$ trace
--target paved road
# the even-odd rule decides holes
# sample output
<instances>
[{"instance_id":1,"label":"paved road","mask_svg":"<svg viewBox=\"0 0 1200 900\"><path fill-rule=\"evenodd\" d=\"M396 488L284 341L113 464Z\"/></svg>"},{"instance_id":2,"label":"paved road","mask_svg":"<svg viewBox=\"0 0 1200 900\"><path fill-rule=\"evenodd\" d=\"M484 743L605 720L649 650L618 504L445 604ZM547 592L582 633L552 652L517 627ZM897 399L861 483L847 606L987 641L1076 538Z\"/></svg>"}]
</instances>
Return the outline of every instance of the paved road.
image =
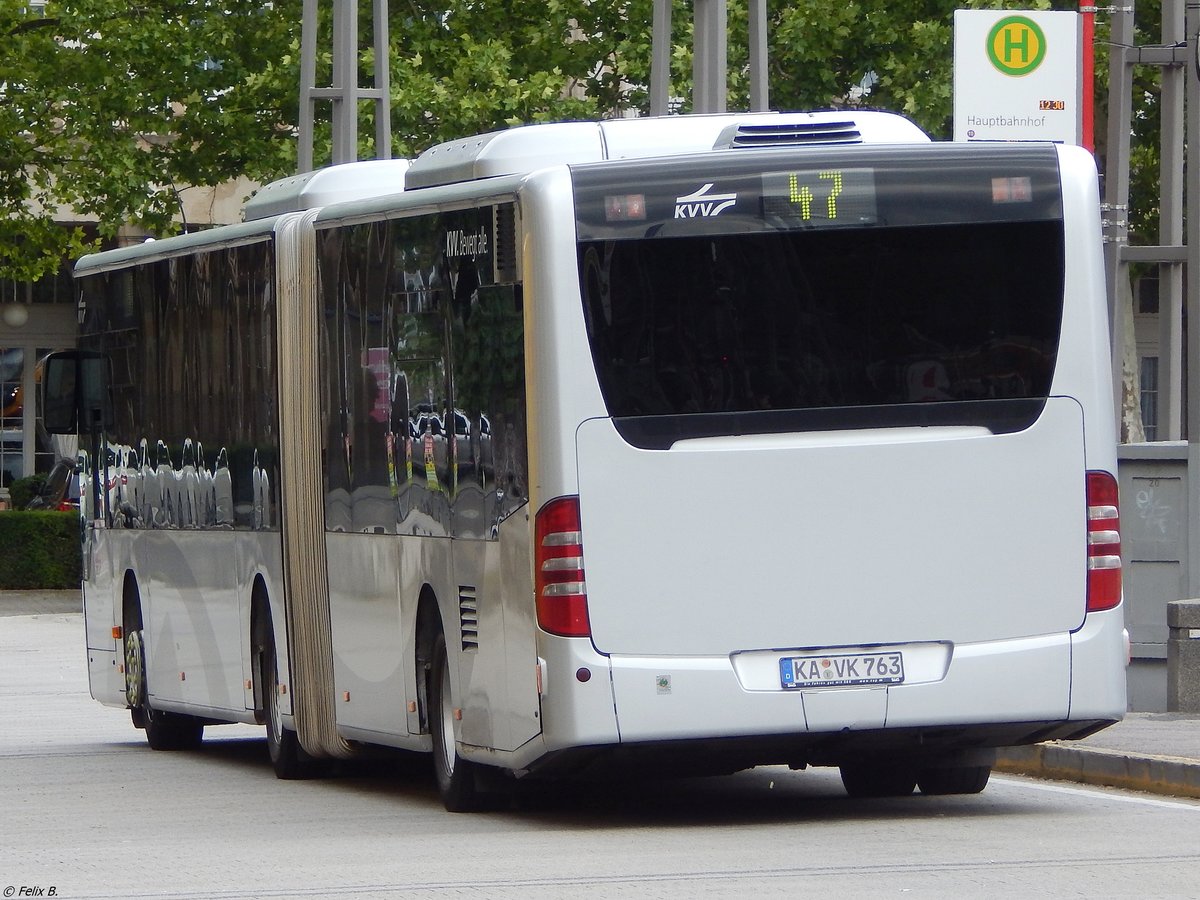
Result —
<instances>
[{"instance_id":1,"label":"paved road","mask_svg":"<svg viewBox=\"0 0 1200 900\"><path fill-rule=\"evenodd\" d=\"M1200 895L1200 803L998 775L982 796L859 801L846 798L834 771L756 770L728 778L568 790L535 799L523 808L456 816L442 811L425 760L406 757L357 769L330 781L284 783L273 778L259 730L240 726L211 727L203 750L189 754L150 751L122 711L103 708L86 697L82 621L78 614L0 617L0 891L40 888L61 897L329 897L500 898L723 897L960 897L1028 893L1090 897Z\"/></svg>"}]
</instances>

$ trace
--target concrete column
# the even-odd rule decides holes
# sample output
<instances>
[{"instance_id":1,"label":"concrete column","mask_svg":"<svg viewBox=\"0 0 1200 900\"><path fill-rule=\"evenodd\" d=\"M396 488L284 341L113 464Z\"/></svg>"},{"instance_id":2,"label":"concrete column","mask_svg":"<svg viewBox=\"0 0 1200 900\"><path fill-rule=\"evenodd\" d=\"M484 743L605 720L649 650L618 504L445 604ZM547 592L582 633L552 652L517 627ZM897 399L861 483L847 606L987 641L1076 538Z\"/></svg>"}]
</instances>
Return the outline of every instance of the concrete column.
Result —
<instances>
[{"instance_id":1,"label":"concrete column","mask_svg":"<svg viewBox=\"0 0 1200 900\"><path fill-rule=\"evenodd\" d=\"M1200 599L1188 599L1167 602L1167 615L1169 632L1167 653L1168 669L1168 712L1200 712Z\"/></svg>"}]
</instances>

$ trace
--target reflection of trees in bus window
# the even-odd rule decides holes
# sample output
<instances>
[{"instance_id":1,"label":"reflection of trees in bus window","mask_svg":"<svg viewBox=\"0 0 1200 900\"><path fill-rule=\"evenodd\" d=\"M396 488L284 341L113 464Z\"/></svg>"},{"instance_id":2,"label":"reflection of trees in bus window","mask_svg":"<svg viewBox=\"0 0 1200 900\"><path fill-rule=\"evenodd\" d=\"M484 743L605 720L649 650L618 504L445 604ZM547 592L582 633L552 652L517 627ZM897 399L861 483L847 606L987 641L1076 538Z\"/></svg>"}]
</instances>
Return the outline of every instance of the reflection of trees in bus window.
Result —
<instances>
[{"instance_id":1,"label":"reflection of trees in bus window","mask_svg":"<svg viewBox=\"0 0 1200 900\"><path fill-rule=\"evenodd\" d=\"M24 350L20 348L0 349L0 487L6 487L23 474L23 394L22 383L25 355Z\"/></svg>"},{"instance_id":2,"label":"reflection of trees in bus window","mask_svg":"<svg viewBox=\"0 0 1200 900\"><path fill-rule=\"evenodd\" d=\"M456 502L456 533L472 537L492 537L501 521L528 501L527 453L524 390L523 319L521 289L517 285L482 286L454 303L453 331L455 400L462 433L459 455L460 489Z\"/></svg>"},{"instance_id":3,"label":"reflection of trees in bus window","mask_svg":"<svg viewBox=\"0 0 1200 900\"><path fill-rule=\"evenodd\" d=\"M412 475L399 488L397 494L400 533L450 534L449 501L454 485L451 438L445 427L442 414L446 401L446 379L444 363L441 359L395 359L393 364L407 392L408 413L403 427L406 433L398 439L408 438L404 473ZM430 322L440 325L440 319L429 317Z\"/></svg>"},{"instance_id":4,"label":"reflection of trees in bus window","mask_svg":"<svg viewBox=\"0 0 1200 900\"><path fill-rule=\"evenodd\" d=\"M491 258L445 259L446 222L490 221L490 209L349 226L317 234L323 314L321 328L326 448L326 527L335 530L492 537L499 520L526 501L527 487L523 386L522 314L519 288L491 286Z\"/></svg>"},{"instance_id":5,"label":"reflection of trees in bus window","mask_svg":"<svg viewBox=\"0 0 1200 900\"><path fill-rule=\"evenodd\" d=\"M81 348L103 352L111 362L114 417L112 443L123 448L119 462L124 470L119 491L110 496L110 511L127 527L253 528L254 452L275 466L278 426L275 400L274 301L269 245L265 241L153 262L132 269L86 276L79 283L87 316ZM224 487L218 487L218 457L225 452ZM221 515L216 514L218 490L226 496ZM273 506L275 496L265 496L261 502Z\"/></svg>"}]
</instances>

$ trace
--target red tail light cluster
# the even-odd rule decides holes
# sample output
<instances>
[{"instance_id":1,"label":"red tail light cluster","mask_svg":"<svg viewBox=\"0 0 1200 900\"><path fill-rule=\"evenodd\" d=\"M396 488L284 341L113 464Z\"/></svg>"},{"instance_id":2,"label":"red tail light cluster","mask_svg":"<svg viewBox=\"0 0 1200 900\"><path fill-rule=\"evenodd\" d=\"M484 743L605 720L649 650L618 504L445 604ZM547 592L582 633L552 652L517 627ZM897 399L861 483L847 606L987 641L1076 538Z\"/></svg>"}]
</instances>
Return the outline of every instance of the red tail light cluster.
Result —
<instances>
[{"instance_id":1,"label":"red tail light cluster","mask_svg":"<svg viewBox=\"0 0 1200 900\"><path fill-rule=\"evenodd\" d=\"M548 503L538 512L535 522L535 585L538 626L550 633L565 636L590 636L590 624L588 615L579 506L578 497L559 497Z\"/></svg>"},{"instance_id":2,"label":"red tail light cluster","mask_svg":"<svg viewBox=\"0 0 1200 900\"><path fill-rule=\"evenodd\" d=\"M1115 608L1121 601L1121 557L1118 498L1118 486L1114 477L1106 471L1087 472L1087 533L1088 551L1087 612L1100 611Z\"/></svg>"}]
</instances>

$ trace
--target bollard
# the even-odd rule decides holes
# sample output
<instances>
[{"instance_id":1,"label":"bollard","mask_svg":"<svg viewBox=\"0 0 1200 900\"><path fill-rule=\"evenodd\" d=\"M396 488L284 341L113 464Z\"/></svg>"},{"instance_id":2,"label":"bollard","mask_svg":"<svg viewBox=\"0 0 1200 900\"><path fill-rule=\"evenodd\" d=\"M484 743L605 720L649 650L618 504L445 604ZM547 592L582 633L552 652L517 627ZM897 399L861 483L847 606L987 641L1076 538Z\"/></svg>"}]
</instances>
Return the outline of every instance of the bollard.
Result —
<instances>
[{"instance_id":1,"label":"bollard","mask_svg":"<svg viewBox=\"0 0 1200 900\"><path fill-rule=\"evenodd\" d=\"M1200 712L1200 599L1188 599L1167 602L1167 616L1169 635L1167 651L1168 687L1168 712Z\"/></svg>"}]
</instances>

